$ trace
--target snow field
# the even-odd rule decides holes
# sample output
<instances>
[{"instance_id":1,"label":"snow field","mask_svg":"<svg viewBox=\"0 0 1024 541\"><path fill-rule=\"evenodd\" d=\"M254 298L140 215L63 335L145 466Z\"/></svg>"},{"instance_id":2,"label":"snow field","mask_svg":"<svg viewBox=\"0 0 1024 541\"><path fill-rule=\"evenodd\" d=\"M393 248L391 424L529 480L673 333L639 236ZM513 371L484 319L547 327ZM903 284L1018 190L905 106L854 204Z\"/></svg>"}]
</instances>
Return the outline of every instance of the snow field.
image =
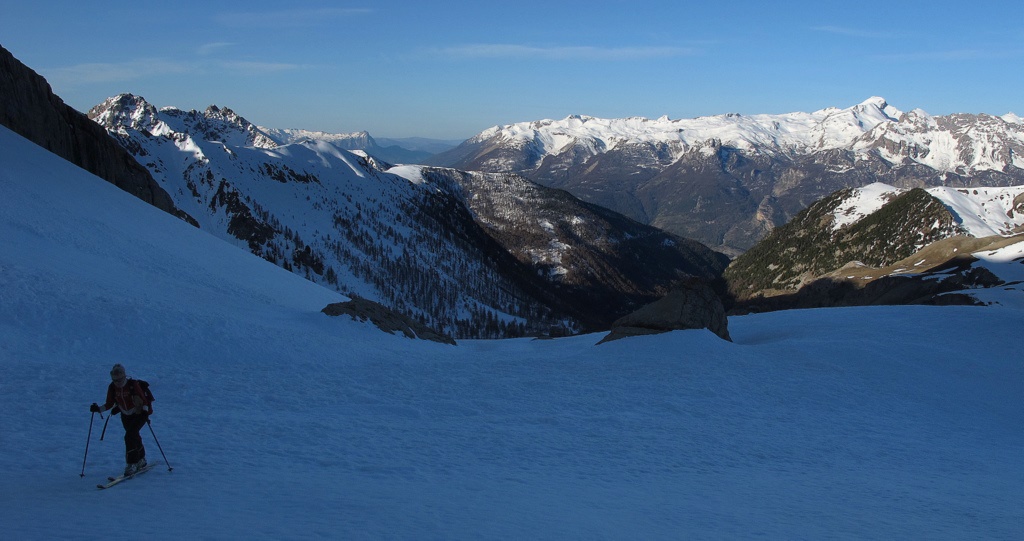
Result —
<instances>
[{"instance_id":1,"label":"snow field","mask_svg":"<svg viewBox=\"0 0 1024 541\"><path fill-rule=\"evenodd\" d=\"M1024 312L1004 307L885 307L795 311L731 318L732 344L702 330L596 344L597 334L557 340L469 341L454 347L389 336L368 325L321 315L319 309L342 298L159 212L0 129L0 337L0 408L7 412L0 434L0 529L13 539L108 539L130 528L145 539L514 539L845 538L1012 539L1022 537L1024 370L1017 339ZM152 426L171 464L104 492L94 484L123 467L122 429L114 418L101 443L102 420L94 418L85 478L79 478L89 425L88 404L102 400L109 369L116 361L152 383L156 399ZM163 460L148 429L143 430L149 459Z\"/></svg>"}]
</instances>

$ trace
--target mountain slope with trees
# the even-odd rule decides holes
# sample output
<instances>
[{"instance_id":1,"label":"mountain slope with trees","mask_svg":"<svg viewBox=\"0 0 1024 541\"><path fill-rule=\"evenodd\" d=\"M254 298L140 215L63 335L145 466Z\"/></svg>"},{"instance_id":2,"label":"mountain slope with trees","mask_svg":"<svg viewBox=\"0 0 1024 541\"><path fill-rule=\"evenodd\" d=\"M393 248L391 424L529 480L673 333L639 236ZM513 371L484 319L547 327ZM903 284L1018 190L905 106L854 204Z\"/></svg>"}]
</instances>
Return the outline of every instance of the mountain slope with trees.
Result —
<instances>
[{"instance_id":1,"label":"mountain slope with trees","mask_svg":"<svg viewBox=\"0 0 1024 541\"><path fill-rule=\"evenodd\" d=\"M728 261L700 245L587 205L564 192L543 188L520 178L481 177L456 171L394 168L363 153L344 150L328 140L307 138L284 145L230 109L212 106L203 112L154 107L140 97L127 94L109 98L88 114L148 168L176 202L198 220L202 228L235 243L272 262L342 292L374 300L456 337L493 337L543 333L554 327L564 332L605 327L620 316L666 292L674 280L687 275L717 278ZM517 211L527 217L514 227L488 227L489 207L479 202L512 187L529 196L531 203L519 197ZM569 245L571 254L562 265L567 272L552 272L548 260L516 254L528 237L540 238L550 246ZM634 258L646 262L620 269L616 257ZM552 204L561 209L542 220L536 212ZM550 225L538 230L528 225L542 221Z\"/></svg>"},{"instance_id":2,"label":"mountain slope with trees","mask_svg":"<svg viewBox=\"0 0 1024 541\"><path fill-rule=\"evenodd\" d=\"M997 280L972 267L972 252L998 249L1019 241L1024 230L1024 187L957 189L941 188L904 190L880 183L861 188L841 190L815 203L731 262L724 275L732 302L757 308L874 303L941 302L934 296L974 285L997 285Z\"/></svg>"}]
</instances>

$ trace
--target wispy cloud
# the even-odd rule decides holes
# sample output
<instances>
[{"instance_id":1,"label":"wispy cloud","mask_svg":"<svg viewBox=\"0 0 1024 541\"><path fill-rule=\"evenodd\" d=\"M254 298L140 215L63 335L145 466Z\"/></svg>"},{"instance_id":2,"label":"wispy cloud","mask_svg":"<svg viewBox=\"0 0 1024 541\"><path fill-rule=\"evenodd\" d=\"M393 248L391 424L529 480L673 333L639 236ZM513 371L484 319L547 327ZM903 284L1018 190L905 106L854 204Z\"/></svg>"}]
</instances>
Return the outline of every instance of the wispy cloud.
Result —
<instances>
[{"instance_id":1,"label":"wispy cloud","mask_svg":"<svg viewBox=\"0 0 1024 541\"><path fill-rule=\"evenodd\" d=\"M850 37L874 39L887 39L895 37L894 33L868 29L826 25L813 27L811 29L815 31Z\"/></svg>"},{"instance_id":2,"label":"wispy cloud","mask_svg":"<svg viewBox=\"0 0 1024 541\"><path fill-rule=\"evenodd\" d=\"M1018 50L1001 50L997 51L980 49L957 49L959 50L927 51L875 55L878 60L898 62L945 62L979 60L988 60L1018 57L1023 53Z\"/></svg>"},{"instance_id":3,"label":"wispy cloud","mask_svg":"<svg viewBox=\"0 0 1024 541\"><path fill-rule=\"evenodd\" d=\"M321 8L319 9L288 9L275 11L222 13L216 16L216 20L223 25L241 27L281 27L285 26L296 27L309 26L333 22L343 18L368 14L374 11L368 8Z\"/></svg>"},{"instance_id":4,"label":"wispy cloud","mask_svg":"<svg viewBox=\"0 0 1024 541\"><path fill-rule=\"evenodd\" d=\"M288 63L257 62L249 61L238 61L236 62L228 62L222 63L223 67L237 73L245 75L262 75L306 69L311 67L307 65Z\"/></svg>"},{"instance_id":5,"label":"wispy cloud","mask_svg":"<svg viewBox=\"0 0 1024 541\"><path fill-rule=\"evenodd\" d=\"M87 63L53 69L46 72L47 79L52 83L58 86L71 86L82 84L121 82L136 80L156 75L177 74L187 73L195 69L194 64L158 59L146 59L117 63Z\"/></svg>"},{"instance_id":6,"label":"wispy cloud","mask_svg":"<svg viewBox=\"0 0 1024 541\"><path fill-rule=\"evenodd\" d=\"M234 45L234 43L226 42L214 42L204 44L198 47L196 53L202 56L207 56L215 53L223 49L228 48Z\"/></svg>"},{"instance_id":7,"label":"wispy cloud","mask_svg":"<svg viewBox=\"0 0 1024 541\"><path fill-rule=\"evenodd\" d=\"M50 83L59 87L71 87L88 84L122 83L160 76L189 74L199 76L214 71L227 71L235 75L250 76L260 76L308 69L313 66L303 64L250 61L209 61L183 62L160 59L148 59L114 63L88 63L46 70L45 75Z\"/></svg>"},{"instance_id":8,"label":"wispy cloud","mask_svg":"<svg viewBox=\"0 0 1024 541\"><path fill-rule=\"evenodd\" d=\"M501 58L555 60L633 60L637 59L691 56L698 54L698 49L679 47L621 47L615 48L587 46L551 46L547 47L513 44L472 44L466 45L433 49L429 51L433 54L451 58L473 59L486 58L490 59Z\"/></svg>"}]
</instances>

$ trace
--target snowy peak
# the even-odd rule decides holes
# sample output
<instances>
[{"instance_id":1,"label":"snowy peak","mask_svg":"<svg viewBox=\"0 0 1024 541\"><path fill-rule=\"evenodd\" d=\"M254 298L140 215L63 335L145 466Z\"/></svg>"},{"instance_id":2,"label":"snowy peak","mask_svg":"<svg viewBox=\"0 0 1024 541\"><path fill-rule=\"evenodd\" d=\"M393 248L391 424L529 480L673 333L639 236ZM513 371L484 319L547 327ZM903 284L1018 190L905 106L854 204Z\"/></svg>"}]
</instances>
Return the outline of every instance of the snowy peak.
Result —
<instances>
[{"instance_id":1,"label":"snowy peak","mask_svg":"<svg viewBox=\"0 0 1024 541\"><path fill-rule=\"evenodd\" d=\"M363 150L376 147L377 143L367 131L362 131L350 133L334 133L297 129L283 129L260 127L259 129L281 145L311 141L325 141L347 150Z\"/></svg>"},{"instance_id":2,"label":"snowy peak","mask_svg":"<svg viewBox=\"0 0 1024 541\"><path fill-rule=\"evenodd\" d=\"M903 114L903 112L889 104L885 98L875 96L868 99L856 106L855 108L867 115L872 115L879 119L879 115L885 118L882 120L899 121Z\"/></svg>"},{"instance_id":3,"label":"snowy peak","mask_svg":"<svg viewBox=\"0 0 1024 541\"><path fill-rule=\"evenodd\" d=\"M261 148L273 148L278 144L264 133L256 126L230 109L226 108L220 108L215 105L210 105L202 115L192 111L187 114L200 120L199 125L205 128L206 139L212 141L219 141L227 143L230 139L234 145L251 146Z\"/></svg>"},{"instance_id":4,"label":"snowy peak","mask_svg":"<svg viewBox=\"0 0 1024 541\"><path fill-rule=\"evenodd\" d=\"M159 113L156 108L141 97L125 93L107 99L102 103L92 108L88 114L89 118L109 130L117 130L121 128L127 128L135 130L144 130L152 132L160 122Z\"/></svg>"},{"instance_id":5,"label":"snowy peak","mask_svg":"<svg viewBox=\"0 0 1024 541\"><path fill-rule=\"evenodd\" d=\"M143 131L154 135L183 134L187 136L208 141L218 141L229 145L264 148L274 148L279 144L253 124L230 109L211 105L203 112L192 110L186 112L176 108L169 107L158 110L143 98L130 94L122 94L106 100L89 111L89 118L113 132L123 132L128 130Z\"/></svg>"},{"instance_id":6,"label":"snowy peak","mask_svg":"<svg viewBox=\"0 0 1024 541\"><path fill-rule=\"evenodd\" d=\"M1024 124L1024 118L1021 117L1011 112L999 117L1004 121L1010 124Z\"/></svg>"},{"instance_id":7,"label":"snowy peak","mask_svg":"<svg viewBox=\"0 0 1024 541\"><path fill-rule=\"evenodd\" d=\"M456 147L455 143L448 144L426 139L418 140L377 140L366 131L346 133L335 133L298 129L284 129L259 127L260 131L266 134L280 145L313 142L325 142L342 149L352 151L362 151L380 161L391 163L421 163L432 155Z\"/></svg>"}]
</instances>

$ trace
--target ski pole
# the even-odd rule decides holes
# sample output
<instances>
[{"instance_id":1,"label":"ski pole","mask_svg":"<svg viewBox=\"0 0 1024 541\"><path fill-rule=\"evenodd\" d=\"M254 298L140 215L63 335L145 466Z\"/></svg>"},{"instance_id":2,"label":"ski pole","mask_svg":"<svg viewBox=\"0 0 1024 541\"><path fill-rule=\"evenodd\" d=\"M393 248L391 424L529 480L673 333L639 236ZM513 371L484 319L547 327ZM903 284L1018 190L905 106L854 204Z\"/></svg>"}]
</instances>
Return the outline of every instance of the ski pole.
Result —
<instances>
[{"instance_id":1,"label":"ski pole","mask_svg":"<svg viewBox=\"0 0 1024 541\"><path fill-rule=\"evenodd\" d=\"M114 416L112 415L111 415L106 418L102 432L101 431L100 441L104 441L105 432L107 428L107 423L108 425L110 418ZM101 417L102 419L102 415L101 413Z\"/></svg>"},{"instance_id":2,"label":"ski pole","mask_svg":"<svg viewBox=\"0 0 1024 541\"><path fill-rule=\"evenodd\" d=\"M80 477L85 477L85 467L88 453L89 445L91 438L91 431L95 414L95 412L92 412L90 418L89 430L87 438L87 444L85 450L85 455L83 458L83 462L82 471Z\"/></svg>"},{"instance_id":3,"label":"ski pole","mask_svg":"<svg viewBox=\"0 0 1024 541\"><path fill-rule=\"evenodd\" d=\"M169 463L160 443L155 434L155 432L152 428L151 421L147 418L146 422L150 429L153 436L155 442L156 442L165 462L168 466L168 472L172 471L173 469Z\"/></svg>"}]
</instances>

